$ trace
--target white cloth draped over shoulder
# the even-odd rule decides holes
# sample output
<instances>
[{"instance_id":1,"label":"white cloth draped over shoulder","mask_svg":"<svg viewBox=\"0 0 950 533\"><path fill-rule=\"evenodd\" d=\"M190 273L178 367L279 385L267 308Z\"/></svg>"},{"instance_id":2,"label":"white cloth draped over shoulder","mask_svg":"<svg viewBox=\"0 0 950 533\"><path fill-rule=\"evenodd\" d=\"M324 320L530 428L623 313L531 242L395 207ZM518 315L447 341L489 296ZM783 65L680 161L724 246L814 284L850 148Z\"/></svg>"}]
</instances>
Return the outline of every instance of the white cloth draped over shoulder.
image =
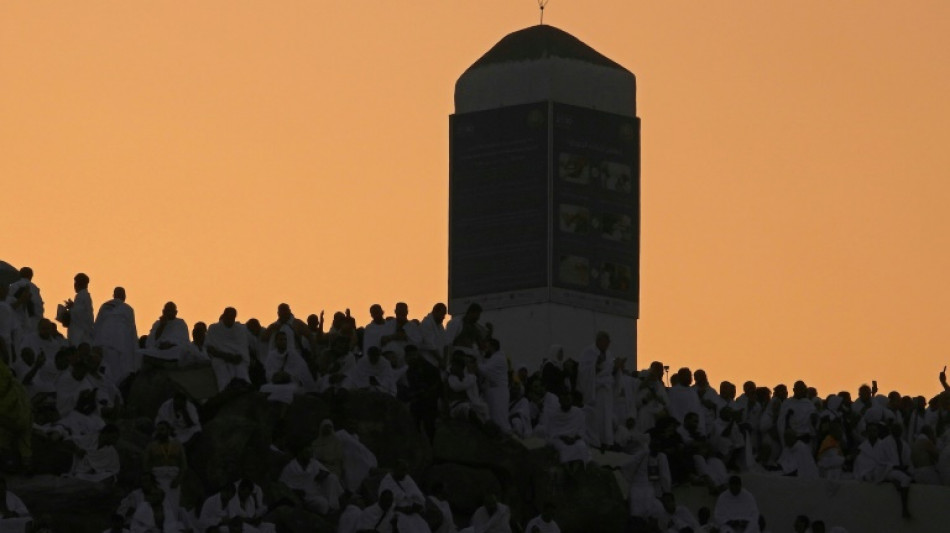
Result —
<instances>
[{"instance_id":1,"label":"white cloth draped over shoulder","mask_svg":"<svg viewBox=\"0 0 950 533\"><path fill-rule=\"evenodd\" d=\"M206 350L214 349L225 354L240 356L241 362L230 362L218 357L211 356L210 352L212 368L216 377L219 391L223 390L234 378L250 382L248 371L250 360L250 354L248 340L248 334L245 326L238 322L233 323L230 327L220 321L208 327L205 344Z\"/></svg>"},{"instance_id":2,"label":"white cloth draped over shoulder","mask_svg":"<svg viewBox=\"0 0 950 533\"><path fill-rule=\"evenodd\" d=\"M202 431L202 428L196 407L192 402L186 401L185 409L187 417L184 414L176 413L174 406L174 399L168 399L159 408L155 420L156 425L160 422L167 422L173 430L176 440L182 443L187 443L196 434Z\"/></svg>"},{"instance_id":3,"label":"white cloth draped over shoulder","mask_svg":"<svg viewBox=\"0 0 950 533\"><path fill-rule=\"evenodd\" d=\"M560 408L547 415L545 422L548 439L548 443L558 451L561 462L565 463L577 460L587 463L591 458L590 450L584 438L587 428L586 417L583 410L573 405L566 411ZM565 442L563 438L577 439L570 443Z\"/></svg>"},{"instance_id":4,"label":"white cloth draped over shoulder","mask_svg":"<svg viewBox=\"0 0 950 533\"><path fill-rule=\"evenodd\" d=\"M478 361L479 372L484 379L485 383L483 398L488 407L490 419L505 433L510 433L511 428L509 416L508 360L504 353L499 351Z\"/></svg>"},{"instance_id":5,"label":"white cloth draped over shoulder","mask_svg":"<svg viewBox=\"0 0 950 533\"><path fill-rule=\"evenodd\" d=\"M131 373L140 369L141 357L137 354L138 336L133 309L121 299L116 298L103 304L100 308L94 324L93 345L101 347L103 352L103 363L106 368L106 376L112 383L119 383Z\"/></svg>"},{"instance_id":6,"label":"white cloth draped over shoulder","mask_svg":"<svg viewBox=\"0 0 950 533\"><path fill-rule=\"evenodd\" d=\"M749 491L743 488L735 495L729 490L721 493L717 500L714 512L714 518L722 532L733 532L756 533L760 532L758 524L759 512L755 498ZM738 529L728 526L732 521L743 521L747 523L745 529Z\"/></svg>"},{"instance_id":7,"label":"white cloth draped over shoulder","mask_svg":"<svg viewBox=\"0 0 950 533\"><path fill-rule=\"evenodd\" d=\"M369 356L364 354L356 363L349 372L349 379L351 387L355 389L370 389L389 394L396 395L396 375L389 360L380 356L375 364L371 361ZM371 383L371 378L375 378L376 384Z\"/></svg>"},{"instance_id":8,"label":"white cloth draped over shoulder","mask_svg":"<svg viewBox=\"0 0 950 533\"><path fill-rule=\"evenodd\" d=\"M177 361L188 356L187 352L190 344L188 327L183 319L176 318L167 322L164 328L158 333L163 320L157 320L152 327L146 341L146 347L140 351L144 355L164 360ZM169 347L161 348L168 342Z\"/></svg>"}]
</instances>

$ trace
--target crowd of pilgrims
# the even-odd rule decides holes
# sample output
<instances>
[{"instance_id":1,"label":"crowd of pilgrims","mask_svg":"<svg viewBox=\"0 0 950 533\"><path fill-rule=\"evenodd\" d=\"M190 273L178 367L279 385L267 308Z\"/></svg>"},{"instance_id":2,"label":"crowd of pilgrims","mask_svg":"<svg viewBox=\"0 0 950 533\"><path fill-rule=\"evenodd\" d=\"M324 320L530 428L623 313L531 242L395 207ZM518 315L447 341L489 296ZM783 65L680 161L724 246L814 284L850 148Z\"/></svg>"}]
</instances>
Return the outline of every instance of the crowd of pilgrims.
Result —
<instances>
[{"instance_id":1,"label":"crowd of pilgrims","mask_svg":"<svg viewBox=\"0 0 950 533\"><path fill-rule=\"evenodd\" d=\"M629 529L633 531L765 531L765 520L737 474L752 472L788 476L893 483L908 517L908 491L912 483L950 484L950 390L930 398L877 394L877 384L860 386L856 399L846 391L822 397L802 381L770 388L745 381L741 393L727 380L714 387L704 371L682 368L673 373L658 360L642 370L627 368L627 359L611 354L609 332L598 332L583 353L569 354L553 345L538 369L514 368L477 304L448 320L445 304L436 304L422 320L410 319L407 304L397 303L390 318L379 304L370 308L371 321L360 328L348 311L335 313L326 325L322 313L298 320L286 303L277 307L277 319L265 326L253 317L242 324L229 306L211 326L196 321L190 331L173 302L168 302L146 336L138 337L134 312L120 286L94 315L86 274L74 276L75 297L58 306L55 319L68 330L65 338L46 314L30 268L22 268L17 282L0 286L0 417L6 450L4 468L30 474L34 435L67 443L75 453L69 476L100 483L114 483L119 470L117 418L124 412L124 388L144 364L211 365L219 389L254 386L273 402L288 404L299 394L333 394L346 390L366 390L391 395L407 404L420 432L432 439L440 419L468 420L496 436L549 445L558 453L566 479L591 466L592 452L618 452L623 459L616 468L629 487ZM389 465L376 493L368 496L360 487L378 462L356 435L335 427L328 419L321 421L318 440L308 443L274 442L292 457L277 480L295 493L304 507L337 523L339 532L557 532L556 509L548 502L535 502L541 513L526 524L513 523L507 506L492 493L459 530L442 485L422 488L414 482L404 461ZM244 531L276 531L264 518L275 502L266 502L261 486L244 477L217 488L195 509L180 505L180 485L188 466L188 447L202 432L195 401L178 392L154 414L154 435L144 454L144 476L116 511L110 531ZM703 486L718 499L714 509L691 510L676 503L671 490L682 483ZM0 476L0 526L35 521ZM795 531L824 531L824 522L801 516Z\"/></svg>"}]
</instances>

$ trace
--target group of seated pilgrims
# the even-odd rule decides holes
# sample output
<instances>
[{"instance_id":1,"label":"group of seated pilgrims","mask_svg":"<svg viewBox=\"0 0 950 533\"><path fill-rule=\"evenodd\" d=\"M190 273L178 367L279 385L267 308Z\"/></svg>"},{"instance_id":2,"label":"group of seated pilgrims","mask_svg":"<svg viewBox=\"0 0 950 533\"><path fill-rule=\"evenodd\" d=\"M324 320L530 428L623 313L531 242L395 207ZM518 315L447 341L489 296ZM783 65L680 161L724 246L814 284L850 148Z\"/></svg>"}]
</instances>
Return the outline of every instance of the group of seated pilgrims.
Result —
<instances>
[{"instance_id":1,"label":"group of seated pilgrims","mask_svg":"<svg viewBox=\"0 0 950 533\"><path fill-rule=\"evenodd\" d=\"M588 467L594 451L623 453L620 472L628 484L631 523L659 531L706 530L731 531L730 520L717 510L701 520L671 501L673 487L687 483L705 486L720 499L739 496L733 489L737 473L755 472L789 476L893 483L898 489L905 516L910 483L950 484L950 395L944 372L939 375L945 391L931 398L877 394L877 384L861 386L855 399L845 390L822 398L801 380L794 383L791 396L783 383L770 389L745 381L741 395L734 384L724 380L716 391L704 371L682 368L667 378L668 367L657 361L640 371L626 368L627 359L611 354L609 332L597 332L592 345L575 355L553 345L538 369L515 368L476 304L446 322L447 307L439 302L422 320L409 319L408 305L399 302L389 318L378 304L370 307L371 322L360 328L348 310L334 314L327 328L322 313L297 320L287 303L278 305L277 319L265 327L255 318L239 323L235 308L226 307L216 323L196 322L190 332L173 301L167 303L147 335L138 338L133 311L119 286L93 319L86 275L75 277L76 297L62 305L56 318L69 329L65 338L43 314L42 300L27 268L19 282L0 288L0 379L21 385L33 432L69 443L76 453L69 475L94 482L114 481L119 469L116 420L124 411L124 389L145 365L212 366L219 391L252 386L273 402L290 403L297 394L342 394L352 390L376 391L405 401L420 431L431 439L440 420L451 418L469 421L496 435L547 444L555 449L568 476ZM400 462L384 480L374 502L359 500L358 489L377 461L356 436L322 421L318 441L284 450L293 456L278 480L298 493L307 509L339 521L339 531L456 531L442 486L422 492ZM197 509L181 509L178 490L187 465L187 444L202 430L194 401L179 392L155 413L153 441L145 452L146 475L116 513L113 531L150 531L164 522L166 531L274 531L263 518L268 509L260 486L245 478L222 486ZM472 531L511 531L507 507L492 494L471 519ZM30 436L8 431L24 471L30 471ZM524 531L543 533L558 530L549 505Z\"/></svg>"}]
</instances>

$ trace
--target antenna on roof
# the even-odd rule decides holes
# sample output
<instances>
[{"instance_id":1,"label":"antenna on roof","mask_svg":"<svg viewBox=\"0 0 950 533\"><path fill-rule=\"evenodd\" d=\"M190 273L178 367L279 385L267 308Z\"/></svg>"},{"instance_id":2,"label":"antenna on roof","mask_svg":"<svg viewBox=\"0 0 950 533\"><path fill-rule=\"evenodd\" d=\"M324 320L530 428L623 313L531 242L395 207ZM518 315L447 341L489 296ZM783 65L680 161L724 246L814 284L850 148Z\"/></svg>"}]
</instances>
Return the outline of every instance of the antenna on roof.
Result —
<instances>
[{"instance_id":1,"label":"antenna on roof","mask_svg":"<svg viewBox=\"0 0 950 533\"><path fill-rule=\"evenodd\" d=\"M540 10L540 25L543 25L543 18L545 6L546 6L549 0L537 0Z\"/></svg>"}]
</instances>

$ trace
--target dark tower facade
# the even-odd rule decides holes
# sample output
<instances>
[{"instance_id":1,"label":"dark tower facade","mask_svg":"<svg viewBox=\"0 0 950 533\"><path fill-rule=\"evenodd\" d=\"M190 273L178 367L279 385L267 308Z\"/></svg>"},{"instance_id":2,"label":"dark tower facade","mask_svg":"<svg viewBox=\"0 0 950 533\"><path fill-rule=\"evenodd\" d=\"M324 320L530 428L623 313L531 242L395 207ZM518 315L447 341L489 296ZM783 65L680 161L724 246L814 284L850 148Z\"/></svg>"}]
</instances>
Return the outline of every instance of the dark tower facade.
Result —
<instances>
[{"instance_id":1,"label":"dark tower facade","mask_svg":"<svg viewBox=\"0 0 950 533\"><path fill-rule=\"evenodd\" d=\"M475 301L483 307L485 320L492 321L505 350L519 364L533 365L546 355L552 345L561 345L568 356L575 356L601 329L610 332L615 355L636 359L636 321L639 314L640 157L640 122L636 114L636 76L557 27L539 25L509 34L473 64L456 82L455 113L450 118L449 309L454 315Z\"/></svg>"}]
</instances>

